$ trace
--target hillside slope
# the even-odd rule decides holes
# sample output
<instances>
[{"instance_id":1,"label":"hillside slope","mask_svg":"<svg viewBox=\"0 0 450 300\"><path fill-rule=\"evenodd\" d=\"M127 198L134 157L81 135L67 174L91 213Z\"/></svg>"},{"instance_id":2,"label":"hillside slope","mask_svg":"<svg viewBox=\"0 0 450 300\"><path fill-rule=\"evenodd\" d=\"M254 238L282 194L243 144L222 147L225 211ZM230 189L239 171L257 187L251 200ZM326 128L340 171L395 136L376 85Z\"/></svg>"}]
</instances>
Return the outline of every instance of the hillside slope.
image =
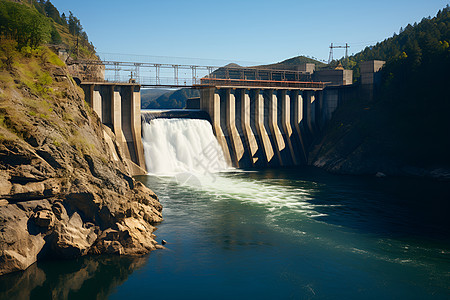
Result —
<instances>
[{"instance_id":1,"label":"hillside slope","mask_svg":"<svg viewBox=\"0 0 450 300\"><path fill-rule=\"evenodd\" d=\"M382 71L382 82L377 91L374 102L361 98L345 103L338 109L322 135L315 143L309 157L310 163L334 172L356 174L374 174L378 172L395 175L431 176L450 179L450 119L448 115L450 104L447 88L450 78L448 71L450 67L450 10L447 6L435 18L427 19L416 25L408 25L404 31L397 36L379 44L371 49L366 49L360 56L375 59L388 59ZM384 56L392 51L401 53L396 56ZM394 45L399 48L394 51Z\"/></svg>"},{"instance_id":2,"label":"hillside slope","mask_svg":"<svg viewBox=\"0 0 450 300\"><path fill-rule=\"evenodd\" d=\"M310 63L315 64L316 68L317 69L315 70L324 68L328 65L314 59L303 56L296 56L277 63L265 65L255 66L255 68L272 69L288 69L302 65L306 63Z\"/></svg>"}]
</instances>

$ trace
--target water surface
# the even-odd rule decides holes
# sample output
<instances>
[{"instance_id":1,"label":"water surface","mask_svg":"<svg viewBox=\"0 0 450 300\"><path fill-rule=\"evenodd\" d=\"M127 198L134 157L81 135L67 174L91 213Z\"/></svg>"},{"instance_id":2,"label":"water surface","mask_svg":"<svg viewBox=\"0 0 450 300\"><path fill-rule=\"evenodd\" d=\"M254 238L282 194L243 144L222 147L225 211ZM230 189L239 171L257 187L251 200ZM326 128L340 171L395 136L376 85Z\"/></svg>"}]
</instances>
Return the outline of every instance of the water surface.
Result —
<instances>
[{"instance_id":1,"label":"water surface","mask_svg":"<svg viewBox=\"0 0 450 300\"><path fill-rule=\"evenodd\" d=\"M85 298L136 299L156 298L173 299L371 299L450 299L450 222L448 217L450 192L449 184L421 180L382 178L365 178L331 175L312 168L303 168L196 175L190 176L186 173L174 177L143 176L138 178L157 193L163 205L164 222L158 225L157 237L167 241L166 250L157 250L142 258L90 257L64 262L43 262L34 265L26 271L0 277L0 298L9 299L23 298L40 299L81 299Z\"/></svg>"}]
</instances>

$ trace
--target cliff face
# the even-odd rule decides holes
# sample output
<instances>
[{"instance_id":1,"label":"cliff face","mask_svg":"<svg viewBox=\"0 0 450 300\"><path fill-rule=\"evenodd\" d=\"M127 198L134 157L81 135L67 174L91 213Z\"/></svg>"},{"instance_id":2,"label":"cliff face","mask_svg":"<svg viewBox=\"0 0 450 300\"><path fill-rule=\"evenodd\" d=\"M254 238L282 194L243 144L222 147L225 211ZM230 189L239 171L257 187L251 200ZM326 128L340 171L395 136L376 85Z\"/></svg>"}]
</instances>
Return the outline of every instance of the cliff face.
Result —
<instances>
[{"instance_id":1,"label":"cliff face","mask_svg":"<svg viewBox=\"0 0 450 300\"><path fill-rule=\"evenodd\" d=\"M1 65L0 73L0 274L26 269L37 260L43 258L71 258L88 254L114 253L119 254L144 254L156 248L153 224L162 221L162 207L153 192L132 178L122 160L120 151L110 130L102 125L99 119L86 104L81 89L74 84L65 65L48 48L40 48L24 55L15 52L14 64ZM0 52L3 58L7 55Z\"/></svg>"}]
</instances>

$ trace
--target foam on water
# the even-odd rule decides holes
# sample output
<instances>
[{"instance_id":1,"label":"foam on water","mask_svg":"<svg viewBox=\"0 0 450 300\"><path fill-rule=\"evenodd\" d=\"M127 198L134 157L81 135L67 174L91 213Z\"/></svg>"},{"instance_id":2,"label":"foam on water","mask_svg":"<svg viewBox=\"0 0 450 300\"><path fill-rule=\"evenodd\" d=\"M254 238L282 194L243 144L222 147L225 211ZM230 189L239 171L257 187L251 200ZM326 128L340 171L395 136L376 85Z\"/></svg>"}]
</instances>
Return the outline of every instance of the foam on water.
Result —
<instances>
[{"instance_id":1,"label":"foam on water","mask_svg":"<svg viewBox=\"0 0 450 300\"><path fill-rule=\"evenodd\" d=\"M259 205L276 214L282 209L286 209L292 212L297 212L311 216L318 216L313 210L314 206L308 202L310 196L306 190L284 185L278 180L251 180L240 171L227 166L222 150L213 133L210 123L206 120L190 119L155 119L143 124L143 141L147 167L150 174L160 176L168 176L167 178L192 189L201 190L211 195L213 200L218 200L226 198ZM220 174L224 172L229 172L226 176Z\"/></svg>"}]
</instances>

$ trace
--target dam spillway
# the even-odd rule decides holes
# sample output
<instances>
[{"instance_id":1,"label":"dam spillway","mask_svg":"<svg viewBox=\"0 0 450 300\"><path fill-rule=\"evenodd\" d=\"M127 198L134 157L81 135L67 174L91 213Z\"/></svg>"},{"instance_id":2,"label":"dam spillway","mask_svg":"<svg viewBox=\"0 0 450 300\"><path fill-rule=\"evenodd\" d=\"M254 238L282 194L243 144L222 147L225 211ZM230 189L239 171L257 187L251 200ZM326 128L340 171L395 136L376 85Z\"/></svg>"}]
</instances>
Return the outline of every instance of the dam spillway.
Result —
<instances>
[{"instance_id":1,"label":"dam spillway","mask_svg":"<svg viewBox=\"0 0 450 300\"><path fill-rule=\"evenodd\" d=\"M142 126L143 136L143 142L146 164L147 169L149 173L159 175L176 175L182 173L192 173L197 174L214 173L225 170L228 168L223 152L214 135L209 121L201 119L155 118L143 122Z\"/></svg>"}]
</instances>

